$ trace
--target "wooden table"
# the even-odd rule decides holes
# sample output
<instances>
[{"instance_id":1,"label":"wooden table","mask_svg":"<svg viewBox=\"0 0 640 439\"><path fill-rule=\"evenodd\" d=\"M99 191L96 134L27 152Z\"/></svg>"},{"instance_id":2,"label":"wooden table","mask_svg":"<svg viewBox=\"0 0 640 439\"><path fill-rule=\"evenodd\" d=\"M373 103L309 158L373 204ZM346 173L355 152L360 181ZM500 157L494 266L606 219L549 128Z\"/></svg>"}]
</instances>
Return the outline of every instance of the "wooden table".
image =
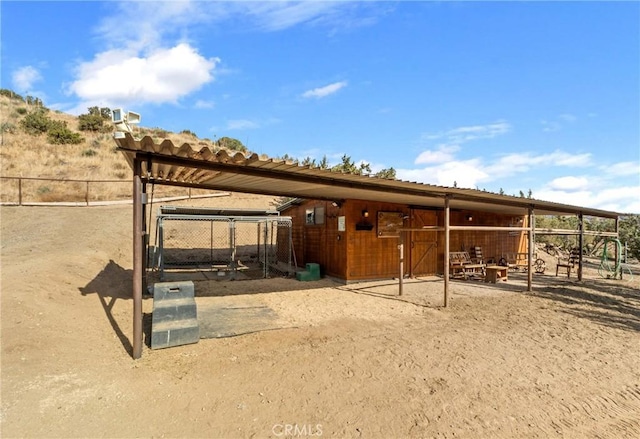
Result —
<instances>
[{"instance_id":1,"label":"wooden table","mask_svg":"<svg viewBox=\"0 0 640 439\"><path fill-rule=\"evenodd\" d=\"M486 269L485 282L489 282L496 283L498 279L506 282L508 279L508 267L496 265L492 265L485 268Z\"/></svg>"}]
</instances>

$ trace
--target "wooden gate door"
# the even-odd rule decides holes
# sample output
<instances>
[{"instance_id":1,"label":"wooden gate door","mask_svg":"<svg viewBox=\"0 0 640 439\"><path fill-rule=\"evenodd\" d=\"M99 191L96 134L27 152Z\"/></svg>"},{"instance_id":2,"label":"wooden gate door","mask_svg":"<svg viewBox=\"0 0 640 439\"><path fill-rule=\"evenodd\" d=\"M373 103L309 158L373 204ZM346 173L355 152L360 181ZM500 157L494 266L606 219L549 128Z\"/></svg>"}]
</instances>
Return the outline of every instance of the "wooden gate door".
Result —
<instances>
[{"instance_id":1,"label":"wooden gate door","mask_svg":"<svg viewBox=\"0 0 640 439\"><path fill-rule=\"evenodd\" d=\"M429 275L433 275L437 273L437 231L412 231L410 234L410 277ZM437 216L435 211L427 210L412 209L411 214L411 229L418 229L424 226L437 226Z\"/></svg>"}]
</instances>

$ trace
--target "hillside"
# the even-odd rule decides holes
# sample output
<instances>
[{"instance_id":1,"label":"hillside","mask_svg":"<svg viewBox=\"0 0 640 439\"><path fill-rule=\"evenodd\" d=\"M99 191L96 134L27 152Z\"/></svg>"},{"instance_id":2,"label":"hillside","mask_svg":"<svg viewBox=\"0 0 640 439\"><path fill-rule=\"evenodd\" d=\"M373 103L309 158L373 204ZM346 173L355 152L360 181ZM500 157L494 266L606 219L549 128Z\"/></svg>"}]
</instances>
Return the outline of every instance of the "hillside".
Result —
<instances>
[{"instance_id":1,"label":"hillside","mask_svg":"<svg viewBox=\"0 0 640 439\"><path fill-rule=\"evenodd\" d=\"M72 180L109 181L90 184L90 200L110 200L130 197L130 180L131 172L123 157L116 149L116 145L113 139L109 121L105 122L106 132L78 131L79 118L75 116L52 110L45 111L50 120L65 122L69 129L80 134L84 139L80 144L51 144L45 134L33 135L26 133L22 126L22 122L28 113L34 110L33 105L29 106L22 99L9 97L2 95L0 99L0 126L2 126L0 144L0 174L3 178L0 198L1 202L17 202L19 181L7 177L43 178ZM83 201L87 183L22 180L22 194L24 202L69 201ZM136 136L150 135L156 142L168 138L175 144L189 143L195 150L205 146L215 150L220 149L219 145L209 139L199 139L186 129L183 133L173 133L159 128L135 127ZM185 189L163 187L156 189L163 195L185 194Z\"/></svg>"}]
</instances>

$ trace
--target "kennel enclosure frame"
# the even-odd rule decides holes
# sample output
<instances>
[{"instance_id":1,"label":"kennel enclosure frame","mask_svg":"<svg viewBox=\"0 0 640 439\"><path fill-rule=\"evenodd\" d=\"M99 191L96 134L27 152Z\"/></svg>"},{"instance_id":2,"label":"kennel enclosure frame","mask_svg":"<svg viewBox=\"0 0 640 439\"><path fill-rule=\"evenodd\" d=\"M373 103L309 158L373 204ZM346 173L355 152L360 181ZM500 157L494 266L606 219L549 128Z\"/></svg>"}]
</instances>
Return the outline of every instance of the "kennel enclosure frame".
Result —
<instances>
[{"instance_id":1,"label":"kennel enclosure frame","mask_svg":"<svg viewBox=\"0 0 640 439\"><path fill-rule=\"evenodd\" d=\"M240 272L250 273L255 277L269 278L273 275L289 275L294 271L292 267L292 217L282 216L275 210L223 208L207 208L183 206L161 206L156 216L156 235L154 245L149 254L150 266L158 272L163 281L166 269L196 268L202 271L218 272L222 277L229 273L230 279L237 279ZM167 225L173 223L208 223L208 236L198 232L198 227L191 227L191 232L182 231L182 247L176 246L167 247L167 241L171 241L172 237L167 235ZM187 240L185 233L191 233L190 237L199 236L199 243L207 242L208 246L194 246L184 245ZM184 255L182 259L178 258L171 259L170 251L181 251ZM249 231L253 224L256 228L252 237Z\"/></svg>"}]
</instances>

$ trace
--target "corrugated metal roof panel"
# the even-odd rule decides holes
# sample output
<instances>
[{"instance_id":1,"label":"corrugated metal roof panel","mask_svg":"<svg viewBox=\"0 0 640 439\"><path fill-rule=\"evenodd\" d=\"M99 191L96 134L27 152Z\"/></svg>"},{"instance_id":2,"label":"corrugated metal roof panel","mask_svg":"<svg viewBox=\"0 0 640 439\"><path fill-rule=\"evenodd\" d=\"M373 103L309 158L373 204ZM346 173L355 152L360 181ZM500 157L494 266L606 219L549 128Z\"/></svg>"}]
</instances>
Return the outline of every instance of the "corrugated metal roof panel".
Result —
<instances>
[{"instance_id":1,"label":"corrugated metal roof panel","mask_svg":"<svg viewBox=\"0 0 640 439\"><path fill-rule=\"evenodd\" d=\"M157 144L148 136L136 141L128 132L124 138L116 139L116 143L132 168L135 157L152 164L150 170L143 168L144 178L162 184L173 184L197 188L329 200L356 199L396 203L427 207L443 207L445 196L450 198L450 207L454 209L476 210L512 214L524 214L531 206L537 214L572 215L579 214L611 218L616 218L619 214L615 212L532 199L497 194L471 189L445 187L413 182L377 178L369 176L342 173L299 165L295 163L262 158L256 154L245 155L239 152L222 150L214 151L207 147L195 150L187 143L177 147L169 139Z\"/></svg>"}]
</instances>

